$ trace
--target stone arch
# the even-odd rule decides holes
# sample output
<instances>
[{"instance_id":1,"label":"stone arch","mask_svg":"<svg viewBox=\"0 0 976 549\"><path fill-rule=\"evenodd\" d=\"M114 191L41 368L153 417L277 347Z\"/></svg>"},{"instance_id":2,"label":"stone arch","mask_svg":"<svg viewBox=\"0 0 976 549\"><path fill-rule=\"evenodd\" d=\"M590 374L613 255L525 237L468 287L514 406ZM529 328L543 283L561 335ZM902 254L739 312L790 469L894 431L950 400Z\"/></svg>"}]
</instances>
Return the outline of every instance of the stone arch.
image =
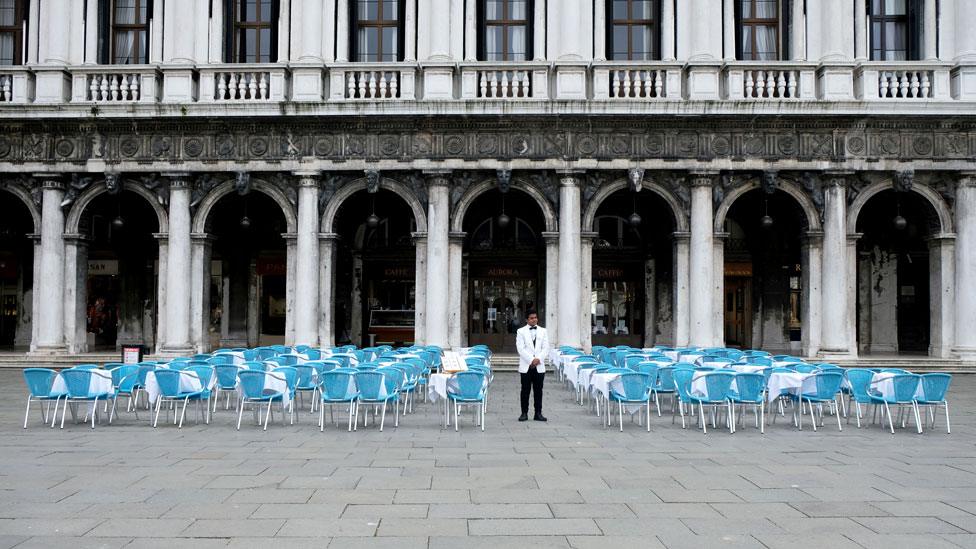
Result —
<instances>
[{"instance_id":1,"label":"stone arch","mask_svg":"<svg viewBox=\"0 0 976 549\"><path fill-rule=\"evenodd\" d=\"M822 231L820 214L809 195L805 192L795 182L785 179L777 178L777 190L781 190L792 197L802 209L807 219L807 231ZM761 188L760 178L755 178L729 192L715 211L714 218L714 232L723 232L726 218L731 207L737 199L750 191Z\"/></svg>"},{"instance_id":2,"label":"stone arch","mask_svg":"<svg viewBox=\"0 0 976 549\"><path fill-rule=\"evenodd\" d=\"M321 215L321 232L326 233L332 233L335 220L339 209L345 200L357 192L366 190L366 178L359 178L340 188L329 201ZM400 182L390 178L380 177L379 188L393 192L402 198L411 209L416 223L418 232L427 232L427 222L423 204L419 200L409 188Z\"/></svg>"},{"instance_id":3,"label":"stone arch","mask_svg":"<svg viewBox=\"0 0 976 549\"><path fill-rule=\"evenodd\" d=\"M625 178L620 178L600 188L593 196L583 214L582 223L583 230L594 230L593 226L596 220L596 214L600 206L607 198L619 190L626 189L630 182ZM642 185L642 189L647 189L661 197L669 205L675 224L675 231L680 232L689 232L688 220L680 203L672 193L654 184L650 180L645 180Z\"/></svg>"},{"instance_id":4,"label":"stone arch","mask_svg":"<svg viewBox=\"0 0 976 549\"><path fill-rule=\"evenodd\" d=\"M252 179L251 184L252 191L258 191L270 197L279 205L286 220L286 230L290 233L297 233L297 215L293 206L283 191L276 186L261 179ZM234 191L235 183L232 179L219 185L214 189L201 201L193 218L192 227L193 233L205 233L208 216L213 208L220 199Z\"/></svg>"},{"instance_id":5,"label":"stone arch","mask_svg":"<svg viewBox=\"0 0 976 549\"><path fill-rule=\"evenodd\" d=\"M105 184L101 183L90 186L80 195L73 205L65 221L65 234L74 234L78 232L83 214L92 201L99 196L107 192ZM130 191L144 198L157 215L158 233L168 233L168 214L166 210L159 202L156 195L138 183L130 181L122 181L119 192Z\"/></svg>"},{"instance_id":6,"label":"stone arch","mask_svg":"<svg viewBox=\"0 0 976 549\"><path fill-rule=\"evenodd\" d=\"M541 191L520 178L512 178L511 188L522 191L535 201L542 211L544 218L545 232L558 232L558 221L556 213L549 201ZM496 180L491 178L474 185L466 191L458 203L453 213L451 225L451 232L463 232L463 224L465 216L470 206L480 195L497 186Z\"/></svg>"},{"instance_id":7,"label":"stone arch","mask_svg":"<svg viewBox=\"0 0 976 549\"><path fill-rule=\"evenodd\" d=\"M6 191L20 199L28 209L33 223L33 232L39 234L41 230L41 216L34 204L30 194L26 191L15 186L0 186L0 190Z\"/></svg>"},{"instance_id":8,"label":"stone arch","mask_svg":"<svg viewBox=\"0 0 976 549\"><path fill-rule=\"evenodd\" d=\"M861 211L870 199L883 191L894 189L891 178L873 183L861 190L848 208L847 229L848 234L856 233L857 220ZM952 216L948 206L944 200L937 192L926 186L915 184L910 191L919 195L931 205L938 218L940 234L950 234L954 232Z\"/></svg>"}]
</instances>

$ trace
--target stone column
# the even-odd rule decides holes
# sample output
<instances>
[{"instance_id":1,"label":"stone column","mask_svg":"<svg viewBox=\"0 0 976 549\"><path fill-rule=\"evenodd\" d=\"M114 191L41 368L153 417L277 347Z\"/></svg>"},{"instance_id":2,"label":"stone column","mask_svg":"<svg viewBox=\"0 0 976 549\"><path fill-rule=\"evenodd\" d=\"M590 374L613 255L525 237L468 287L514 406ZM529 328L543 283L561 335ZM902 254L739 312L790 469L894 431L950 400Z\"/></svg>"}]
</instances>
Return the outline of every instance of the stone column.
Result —
<instances>
[{"instance_id":1,"label":"stone column","mask_svg":"<svg viewBox=\"0 0 976 549\"><path fill-rule=\"evenodd\" d=\"M415 330L414 339L419 345L427 343L427 279L427 262L428 244L427 233L417 232L412 235L415 247L416 258L415 263Z\"/></svg>"},{"instance_id":2,"label":"stone column","mask_svg":"<svg viewBox=\"0 0 976 549\"><path fill-rule=\"evenodd\" d=\"M854 22L854 14L851 9L850 0L820 0L820 20L821 48L820 61L838 61L842 62L853 60L854 56L854 34L850 30ZM810 8L816 8L812 4Z\"/></svg>"},{"instance_id":3,"label":"stone column","mask_svg":"<svg viewBox=\"0 0 976 549\"><path fill-rule=\"evenodd\" d=\"M334 233L321 233L318 235L319 241L319 260L322 268L318 271L319 277L318 337L321 347L335 347L335 291L336 269L336 251L338 235Z\"/></svg>"},{"instance_id":4,"label":"stone column","mask_svg":"<svg viewBox=\"0 0 976 549\"><path fill-rule=\"evenodd\" d=\"M450 216L449 171L427 172L428 196L427 273L426 279L428 288L432 290L426 293L426 336L428 344L448 347L449 301L443 292L449 288L449 222Z\"/></svg>"},{"instance_id":5,"label":"stone column","mask_svg":"<svg viewBox=\"0 0 976 549\"><path fill-rule=\"evenodd\" d=\"M846 300L846 324L843 328L847 338L847 344L848 354L839 356L843 358L854 358L859 354L858 329L857 323L859 295L865 296L870 290L870 281L861 281L865 287L865 292L860 294L858 275L858 242L863 235L859 233L847 234L846 245L846 255L847 275L846 280L847 290L844 295ZM860 318L862 325L869 324L868 314L862 314ZM869 302L868 297L860 300L863 312L863 305ZM862 335L870 331L866 329L860 332ZM825 326L822 332L822 338L825 338ZM821 355L828 355L822 348ZM825 291L824 304L827 299ZM826 327L826 316L823 322ZM825 266L823 272L828 272ZM829 277L822 277L824 281Z\"/></svg>"},{"instance_id":6,"label":"stone column","mask_svg":"<svg viewBox=\"0 0 976 549\"><path fill-rule=\"evenodd\" d=\"M156 289L157 293L156 308L156 331L154 340L153 353L158 354L165 338L166 332L166 283L168 251L168 233L156 233L152 236L157 239L158 247L158 265L156 271Z\"/></svg>"},{"instance_id":7,"label":"stone column","mask_svg":"<svg viewBox=\"0 0 976 549\"><path fill-rule=\"evenodd\" d=\"M592 260L594 239L600 235L595 232L587 231L581 233L581 272L580 311L579 320L581 339L581 345L586 352L590 352L592 347L591 308L592 280Z\"/></svg>"},{"instance_id":8,"label":"stone column","mask_svg":"<svg viewBox=\"0 0 976 549\"><path fill-rule=\"evenodd\" d=\"M294 28L293 37L296 50L292 58L300 62L320 63L324 61L322 34L326 20L333 21L333 17L323 18L323 12L324 4L323 0L294 0L292 24Z\"/></svg>"},{"instance_id":9,"label":"stone column","mask_svg":"<svg viewBox=\"0 0 976 549\"><path fill-rule=\"evenodd\" d=\"M545 310L546 311L545 326L551 345L559 341L558 324L558 308L559 263L559 232L543 232L542 236L545 242L546 248Z\"/></svg>"},{"instance_id":10,"label":"stone column","mask_svg":"<svg viewBox=\"0 0 976 549\"><path fill-rule=\"evenodd\" d=\"M296 344L296 336L297 284L298 261L297 256L297 233L284 233L280 236L285 240L286 248L286 284L285 293L286 311L285 334L285 344L291 346ZM254 302L258 311L260 311L260 298ZM263 285L263 278L259 277L260 281ZM317 291L311 295L317 295Z\"/></svg>"},{"instance_id":11,"label":"stone column","mask_svg":"<svg viewBox=\"0 0 976 549\"><path fill-rule=\"evenodd\" d=\"M546 3L542 0L534 2L534 15L533 32L534 36L533 53L533 57L536 61L548 59L548 55L546 51L547 44L546 11Z\"/></svg>"},{"instance_id":12,"label":"stone column","mask_svg":"<svg viewBox=\"0 0 976 549\"><path fill-rule=\"evenodd\" d=\"M802 291L801 298L801 350L803 357L814 357L819 352L821 339L822 277L823 232L817 231L808 231L803 237L802 241L801 262Z\"/></svg>"},{"instance_id":13,"label":"stone column","mask_svg":"<svg viewBox=\"0 0 976 549\"><path fill-rule=\"evenodd\" d=\"M449 303L448 324L448 338L450 346L454 348L462 346L462 327L466 319L461 313L462 309L462 302L467 292L462 282L463 245L466 232L451 232L449 236L449 281L447 299Z\"/></svg>"},{"instance_id":14,"label":"stone column","mask_svg":"<svg viewBox=\"0 0 976 549\"><path fill-rule=\"evenodd\" d=\"M85 235L79 234L65 234L63 238L65 247L64 276L64 325L65 343L68 353L73 354L88 352L87 339L87 276L89 239Z\"/></svg>"},{"instance_id":15,"label":"stone column","mask_svg":"<svg viewBox=\"0 0 976 549\"><path fill-rule=\"evenodd\" d=\"M478 35L477 22L477 0L465 0L466 4L465 6L464 51L464 61L477 61L477 39Z\"/></svg>"},{"instance_id":16,"label":"stone column","mask_svg":"<svg viewBox=\"0 0 976 549\"><path fill-rule=\"evenodd\" d=\"M40 32L32 30L32 34L37 33L41 38L39 59L41 63L66 65L70 63L70 48L71 8L72 0L46 0L41 4L40 15L41 20L36 28L44 30Z\"/></svg>"},{"instance_id":17,"label":"stone column","mask_svg":"<svg viewBox=\"0 0 976 549\"><path fill-rule=\"evenodd\" d=\"M661 7L661 24L660 28L661 44L661 59L664 61L675 61L675 13L673 0L663 0Z\"/></svg>"},{"instance_id":18,"label":"stone column","mask_svg":"<svg viewBox=\"0 0 976 549\"><path fill-rule=\"evenodd\" d=\"M427 42L426 51L421 50L424 59L434 61L447 61L451 59L451 50L450 52L452 30L450 24L451 0L427 0L421 3L421 15L419 21L421 30L420 34L422 42Z\"/></svg>"},{"instance_id":19,"label":"stone column","mask_svg":"<svg viewBox=\"0 0 976 549\"><path fill-rule=\"evenodd\" d=\"M579 172L560 172L559 218L559 253L558 322L560 333L559 344L574 347L581 347L580 321L582 261L581 254L581 196Z\"/></svg>"},{"instance_id":20,"label":"stone column","mask_svg":"<svg viewBox=\"0 0 976 549\"><path fill-rule=\"evenodd\" d=\"M404 50L404 61L416 61L417 57L416 48L416 38L417 22L416 13L417 11L416 0L406 0L404 23Z\"/></svg>"},{"instance_id":21,"label":"stone column","mask_svg":"<svg viewBox=\"0 0 976 549\"><path fill-rule=\"evenodd\" d=\"M35 318L38 324L37 341L35 345L35 352L45 354L63 353L66 349L64 321L65 247L63 236L65 220L61 205L64 195L64 186L60 175L42 175L37 176L41 181L42 193L40 269L34 276L36 291L38 295L38 308L35 312Z\"/></svg>"},{"instance_id":22,"label":"stone column","mask_svg":"<svg viewBox=\"0 0 976 549\"><path fill-rule=\"evenodd\" d=\"M972 32L976 25L976 2L969 0L956 0L955 5L955 56L954 60L958 63L971 63L976 62L976 32Z\"/></svg>"},{"instance_id":23,"label":"stone column","mask_svg":"<svg viewBox=\"0 0 976 549\"><path fill-rule=\"evenodd\" d=\"M735 21L733 0L723 0L722 10L723 18L723 56L726 61L734 61L736 57L735 30Z\"/></svg>"},{"instance_id":24,"label":"stone column","mask_svg":"<svg viewBox=\"0 0 976 549\"><path fill-rule=\"evenodd\" d=\"M171 355L187 354L191 352L190 329L190 283L191 239L190 186L189 175L185 173L165 174L170 180L169 229L169 243L168 247L166 316L167 332L162 352Z\"/></svg>"},{"instance_id":25,"label":"stone column","mask_svg":"<svg viewBox=\"0 0 976 549\"><path fill-rule=\"evenodd\" d=\"M869 59L868 29L866 0L854 0L854 17L855 25L854 29L855 35L855 61L865 61Z\"/></svg>"},{"instance_id":26,"label":"stone column","mask_svg":"<svg viewBox=\"0 0 976 549\"><path fill-rule=\"evenodd\" d=\"M643 336L644 340L643 347L651 347L656 344L657 326L657 309L656 260L652 258L646 260L644 268L645 275L644 292L645 297L644 312L644 331Z\"/></svg>"},{"instance_id":27,"label":"stone column","mask_svg":"<svg viewBox=\"0 0 976 549\"><path fill-rule=\"evenodd\" d=\"M791 12L792 18L791 53L791 60L798 61L806 60L806 18L804 6L804 0L789 0L793 3Z\"/></svg>"},{"instance_id":28,"label":"stone column","mask_svg":"<svg viewBox=\"0 0 976 549\"><path fill-rule=\"evenodd\" d=\"M594 36L593 40L594 48L594 60L601 61L607 60L608 56L606 45L607 22L606 13L606 0L594 0L594 23L593 28Z\"/></svg>"},{"instance_id":29,"label":"stone column","mask_svg":"<svg viewBox=\"0 0 976 549\"><path fill-rule=\"evenodd\" d=\"M923 23L924 27L922 41L922 59L929 61L938 61L938 49L937 44L938 34L937 29L938 23L937 0L923 0Z\"/></svg>"},{"instance_id":30,"label":"stone column","mask_svg":"<svg viewBox=\"0 0 976 549\"><path fill-rule=\"evenodd\" d=\"M295 283L296 300L295 305L295 340L297 344L318 346L318 315L319 251L318 233L319 215L319 172L295 172L299 179L297 249Z\"/></svg>"},{"instance_id":31,"label":"stone column","mask_svg":"<svg viewBox=\"0 0 976 549\"><path fill-rule=\"evenodd\" d=\"M712 327L713 347L725 347L724 330L724 315L725 311L724 302L724 244L730 233L718 232L713 234L713 266L712 270L713 276L712 316L713 322Z\"/></svg>"},{"instance_id":32,"label":"stone column","mask_svg":"<svg viewBox=\"0 0 976 549\"><path fill-rule=\"evenodd\" d=\"M190 272L190 343L197 352L208 352L211 346L210 335L211 310L210 303L212 247L215 237L205 233L194 233L190 235L191 243ZM225 327L230 313L230 308L222 304L222 319ZM224 299L228 299L229 291L224 293Z\"/></svg>"},{"instance_id":33,"label":"stone column","mask_svg":"<svg viewBox=\"0 0 976 549\"><path fill-rule=\"evenodd\" d=\"M31 330L30 345L29 349L31 353L35 352L38 341L38 331L39 323L37 316L39 309L39 302L40 280L37 276L44 271L41 270L41 233L34 233L27 236L33 241L33 268L31 299Z\"/></svg>"},{"instance_id":34,"label":"stone column","mask_svg":"<svg viewBox=\"0 0 976 549\"><path fill-rule=\"evenodd\" d=\"M929 355L938 358L951 358L953 344L954 332L953 328L955 292L954 281L954 267L955 239L953 235L937 235L929 240L929 267L930 273L929 282L930 304L930 338Z\"/></svg>"},{"instance_id":35,"label":"stone column","mask_svg":"<svg viewBox=\"0 0 976 549\"><path fill-rule=\"evenodd\" d=\"M690 247L689 267L690 307L690 329L689 340L691 345L706 347L711 346L713 341L713 323L712 314L714 294L713 285L714 252L713 237L713 214L712 179L714 174L701 172L692 174L691 184Z\"/></svg>"},{"instance_id":36,"label":"stone column","mask_svg":"<svg viewBox=\"0 0 976 549\"><path fill-rule=\"evenodd\" d=\"M956 187L956 228L957 234L955 256L955 287L959 289L955 296L955 352L965 361L976 361L976 291L972 291L976 286L976 172L966 172L961 175Z\"/></svg>"},{"instance_id":37,"label":"stone column","mask_svg":"<svg viewBox=\"0 0 976 549\"><path fill-rule=\"evenodd\" d=\"M850 351L847 328L849 319L847 298L848 292L847 208L845 179L846 173L826 174L824 217L823 272L828 274L822 279L823 297L823 330L821 351L824 356L847 355Z\"/></svg>"},{"instance_id":38,"label":"stone column","mask_svg":"<svg viewBox=\"0 0 976 549\"><path fill-rule=\"evenodd\" d=\"M341 63L350 61L350 15L349 11L350 7L350 2L344 1L339 1L337 5L336 30L336 61Z\"/></svg>"},{"instance_id":39,"label":"stone column","mask_svg":"<svg viewBox=\"0 0 976 549\"><path fill-rule=\"evenodd\" d=\"M678 347L687 346L689 342L690 322L690 289L689 262L691 233L687 232L673 232L674 242L674 250L673 315L673 346Z\"/></svg>"}]
</instances>

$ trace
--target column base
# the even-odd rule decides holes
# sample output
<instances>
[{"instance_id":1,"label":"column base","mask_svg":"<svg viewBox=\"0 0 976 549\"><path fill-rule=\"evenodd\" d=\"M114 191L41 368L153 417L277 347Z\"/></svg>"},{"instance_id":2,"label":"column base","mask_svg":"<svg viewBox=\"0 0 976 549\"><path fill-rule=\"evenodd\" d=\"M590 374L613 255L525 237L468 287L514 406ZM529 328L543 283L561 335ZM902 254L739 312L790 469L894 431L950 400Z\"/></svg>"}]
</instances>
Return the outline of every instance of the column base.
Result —
<instances>
[{"instance_id":1,"label":"column base","mask_svg":"<svg viewBox=\"0 0 976 549\"><path fill-rule=\"evenodd\" d=\"M857 358L857 353L844 349L819 349L818 358L828 361L841 360Z\"/></svg>"},{"instance_id":2,"label":"column base","mask_svg":"<svg viewBox=\"0 0 976 549\"><path fill-rule=\"evenodd\" d=\"M954 355L958 357L965 362L976 362L976 347L960 347L956 346L953 350Z\"/></svg>"},{"instance_id":3,"label":"column base","mask_svg":"<svg viewBox=\"0 0 976 549\"><path fill-rule=\"evenodd\" d=\"M67 355L68 353L68 347L65 345L58 345L54 346L38 346L30 350L27 354L28 357L45 357Z\"/></svg>"},{"instance_id":4,"label":"column base","mask_svg":"<svg viewBox=\"0 0 976 549\"><path fill-rule=\"evenodd\" d=\"M186 356L196 354L196 349L188 345L187 346L173 347L161 347L158 352L159 356L173 358Z\"/></svg>"}]
</instances>

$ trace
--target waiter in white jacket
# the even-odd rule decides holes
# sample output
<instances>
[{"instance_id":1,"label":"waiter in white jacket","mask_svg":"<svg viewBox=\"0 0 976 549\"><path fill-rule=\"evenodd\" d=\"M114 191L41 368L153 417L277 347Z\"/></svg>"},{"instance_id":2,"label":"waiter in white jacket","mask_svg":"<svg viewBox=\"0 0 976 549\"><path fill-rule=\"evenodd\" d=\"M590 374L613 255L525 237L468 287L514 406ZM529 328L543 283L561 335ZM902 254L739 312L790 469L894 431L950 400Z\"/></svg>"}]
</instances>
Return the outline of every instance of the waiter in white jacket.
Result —
<instances>
[{"instance_id":1,"label":"waiter in white jacket","mask_svg":"<svg viewBox=\"0 0 976 549\"><path fill-rule=\"evenodd\" d=\"M548 421L542 414L543 385L545 372L545 361L549 351L549 345L546 330L538 325L538 316L535 310L528 310L526 316L526 325L516 331L516 346L519 357L519 369L521 380L521 414L519 421L528 421L529 393L533 392L534 402L534 421Z\"/></svg>"}]
</instances>

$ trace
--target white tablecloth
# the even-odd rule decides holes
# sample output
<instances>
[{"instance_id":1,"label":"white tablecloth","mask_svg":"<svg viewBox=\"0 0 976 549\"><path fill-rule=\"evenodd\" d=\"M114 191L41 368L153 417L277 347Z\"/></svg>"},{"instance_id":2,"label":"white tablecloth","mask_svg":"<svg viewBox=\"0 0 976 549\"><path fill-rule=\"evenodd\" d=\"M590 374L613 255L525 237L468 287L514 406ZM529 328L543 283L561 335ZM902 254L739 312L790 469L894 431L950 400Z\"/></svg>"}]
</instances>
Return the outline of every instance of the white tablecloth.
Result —
<instances>
[{"instance_id":1,"label":"white tablecloth","mask_svg":"<svg viewBox=\"0 0 976 549\"><path fill-rule=\"evenodd\" d=\"M694 374L691 385L690 390L691 395L700 398L708 396L707 391L707 381L705 375L711 372L705 371L699 371ZM734 391L738 389L734 379L729 387Z\"/></svg>"},{"instance_id":2,"label":"white tablecloth","mask_svg":"<svg viewBox=\"0 0 976 549\"><path fill-rule=\"evenodd\" d=\"M229 351L216 354L215 356L229 356L233 357L232 365L241 365L245 362L244 353L239 351Z\"/></svg>"},{"instance_id":3,"label":"white tablecloth","mask_svg":"<svg viewBox=\"0 0 976 549\"><path fill-rule=\"evenodd\" d=\"M428 386L428 397L432 403L445 398L446 400L449 386L454 378L454 374L440 373L434 373L430 375Z\"/></svg>"},{"instance_id":4,"label":"white tablecloth","mask_svg":"<svg viewBox=\"0 0 976 549\"><path fill-rule=\"evenodd\" d=\"M683 362L695 364L699 359L705 355L701 353L689 353L685 354L677 359L678 362Z\"/></svg>"},{"instance_id":5,"label":"white tablecloth","mask_svg":"<svg viewBox=\"0 0 976 549\"><path fill-rule=\"evenodd\" d=\"M895 394L894 385L892 378L899 374L892 372L877 372L872 378L870 389L874 390L886 399L893 398ZM914 395L914 399L924 399L924 391L920 380Z\"/></svg>"},{"instance_id":6,"label":"white tablecloth","mask_svg":"<svg viewBox=\"0 0 976 549\"><path fill-rule=\"evenodd\" d=\"M610 394L612 383L615 380L620 377L620 374L612 373L593 373L590 369L589 382L590 392L595 396L599 396L605 399L608 399Z\"/></svg>"},{"instance_id":7,"label":"white tablecloth","mask_svg":"<svg viewBox=\"0 0 976 549\"><path fill-rule=\"evenodd\" d=\"M816 392L816 382L814 378L814 374L805 374L793 372L786 373L774 372L770 376L767 386L768 394L768 400L771 402L776 400L780 395L784 391L794 395L798 395L802 393L812 393Z\"/></svg>"},{"instance_id":8,"label":"white tablecloth","mask_svg":"<svg viewBox=\"0 0 976 549\"><path fill-rule=\"evenodd\" d=\"M193 371L180 371L180 385L179 390L184 393L195 392L202 390L203 385L201 381ZM148 372L146 376L146 384L145 389L150 402L155 402L160 394L159 386L154 372Z\"/></svg>"},{"instance_id":9,"label":"white tablecloth","mask_svg":"<svg viewBox=\"0 0 976 549\"><path fill-rule=\"evenodd\" d=\"M733 364L731 365L727 365L728 369L731 369L739 373L757 373L767 368L766 366L743 364Z\"/></svg>"},{"instance_id":10,"label":"white tablecloth","mask_svg":"<svg viewBox=\"0 0 976 549\"><path fill-rule=\"evenodd\" d=\"M111 373L104 370L92 370L92 373L89 384L89 394L99 394L110 393L114 391L114 386L112 382ZM62 375L58 374L55 378L52 387L52 392L63 393L67 393L67 385Z\"/></svg>"}]
</instances>

